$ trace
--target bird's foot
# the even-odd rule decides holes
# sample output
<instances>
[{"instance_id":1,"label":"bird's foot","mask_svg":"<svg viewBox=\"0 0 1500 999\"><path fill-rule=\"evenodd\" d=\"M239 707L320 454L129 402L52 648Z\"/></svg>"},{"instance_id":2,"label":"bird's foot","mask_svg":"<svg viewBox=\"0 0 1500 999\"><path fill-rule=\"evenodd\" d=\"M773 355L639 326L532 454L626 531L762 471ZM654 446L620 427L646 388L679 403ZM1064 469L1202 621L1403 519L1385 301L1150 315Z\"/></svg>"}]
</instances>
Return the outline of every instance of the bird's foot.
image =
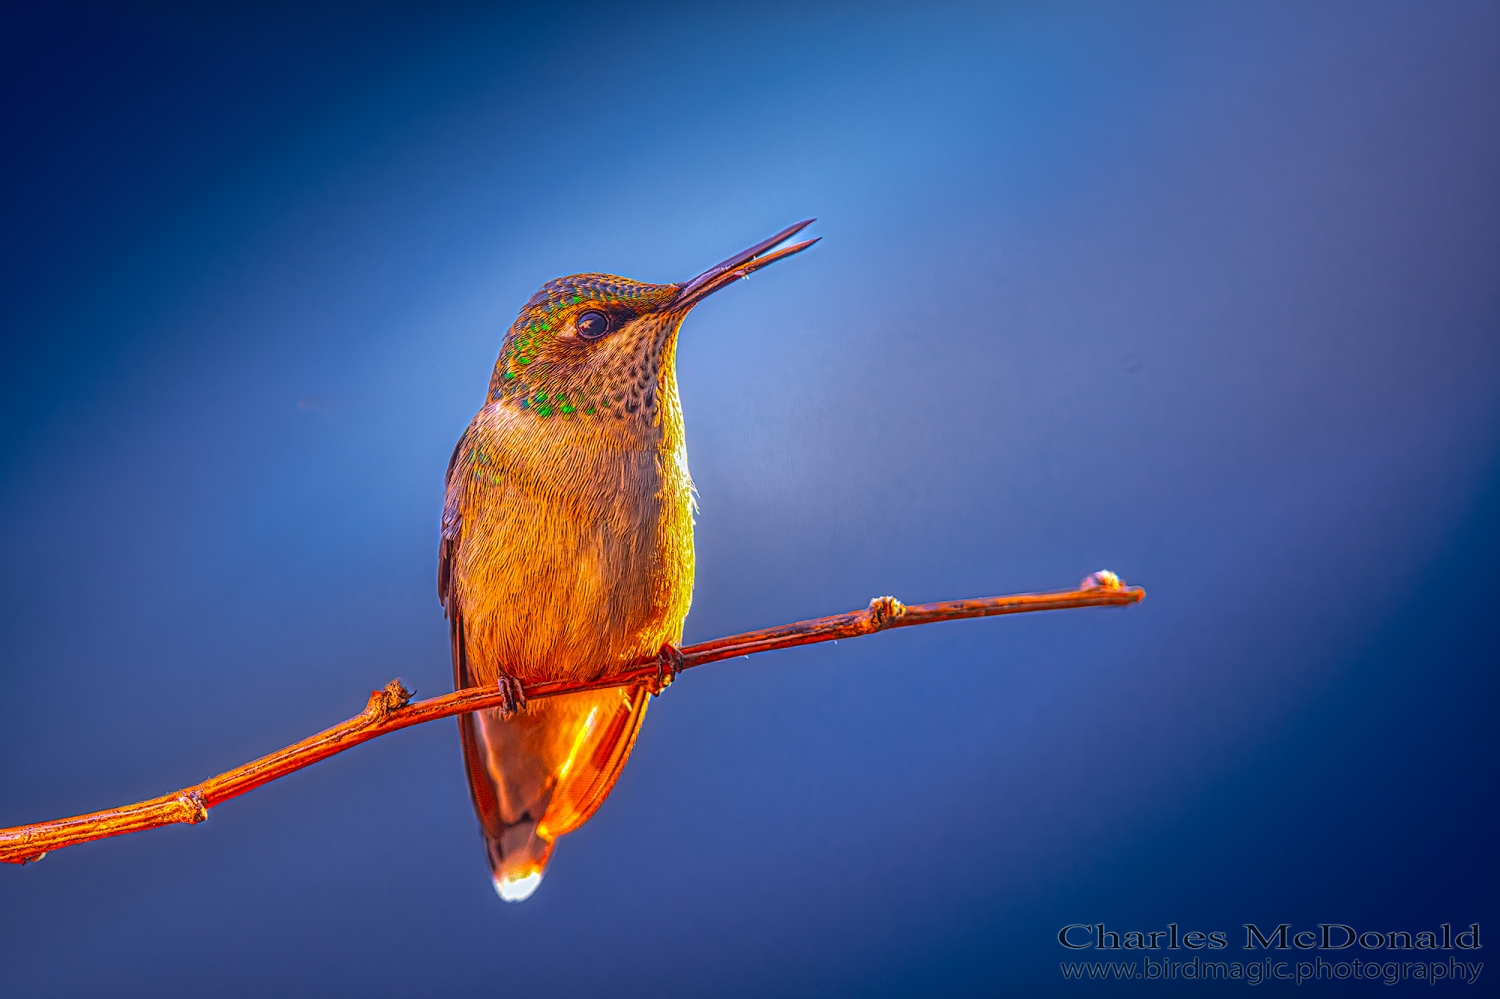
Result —
<instances>
[{"instance_id":1,"label":"bird's foot","mask_svg":"<svg viewBox=\"0 0 1500 999\"><path fill-rule=\"evenodd\" d=\"M525 709L527 703L523 686L520 680L501 671L498 677L497 685L504 697L504 701L500 709L502 717L508 719L512 717L519 711Z\"/></svg>"},{"instance_id":2,"label":"bird's foot","mask_svg":"<svg viewBox=\"0 0 1500 999\"><path fill-rule=\"evenodd\" d=\"M656 675L654 679L648 679L646 686L652 696L657 696L670 685L683 668L684 658L681 648L671 643L665 643L658 652L656 658Z\"/></svg>"}]
</instances>

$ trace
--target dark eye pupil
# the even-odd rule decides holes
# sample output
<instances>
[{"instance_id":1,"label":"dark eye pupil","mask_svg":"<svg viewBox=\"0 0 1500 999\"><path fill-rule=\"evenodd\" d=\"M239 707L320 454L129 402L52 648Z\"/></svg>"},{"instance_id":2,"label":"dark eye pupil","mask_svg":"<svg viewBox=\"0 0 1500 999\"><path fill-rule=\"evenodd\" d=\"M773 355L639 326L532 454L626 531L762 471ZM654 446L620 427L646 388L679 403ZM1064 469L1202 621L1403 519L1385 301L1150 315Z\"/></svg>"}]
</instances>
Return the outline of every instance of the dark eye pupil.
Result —
<instances>
[{"instance_id":1,"label":"dark eye pupil","mask_svg":"<svg viewBox=\"0 0 1500 999\"><path fill-rule=\"evenodd\" d=\"M596 339L602 336L608 331L609 323L608 318L602 313L595 311L591 311L580 314L575 323L575 327L578 334L585 339Z\"/></svg>"}]
</instances>

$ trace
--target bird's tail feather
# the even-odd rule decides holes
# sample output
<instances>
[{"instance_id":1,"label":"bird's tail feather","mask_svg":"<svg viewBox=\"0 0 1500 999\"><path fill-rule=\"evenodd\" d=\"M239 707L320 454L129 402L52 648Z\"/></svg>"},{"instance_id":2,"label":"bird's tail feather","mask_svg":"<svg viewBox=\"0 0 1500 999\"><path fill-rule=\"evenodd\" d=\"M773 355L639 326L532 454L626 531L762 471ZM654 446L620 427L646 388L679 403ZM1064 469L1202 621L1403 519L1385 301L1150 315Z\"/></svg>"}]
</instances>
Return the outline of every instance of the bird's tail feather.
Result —
<instances>
[{"instance_id":1,"label":"bird's tail feather","mask_svg":"<svg viewBox=\"0 0 1500 999\"><path fill-rule=\"evenodd\" d=\"M494 709L460 717L460 727L471 792L487 845L496 891L507 901L518 901L530 895L542 878L557 838L579 827L592 816L612 788L630 754L650 699L644 688L632 686L591 691L537 700L508 719Z\"/></svg>"}]
</instances>

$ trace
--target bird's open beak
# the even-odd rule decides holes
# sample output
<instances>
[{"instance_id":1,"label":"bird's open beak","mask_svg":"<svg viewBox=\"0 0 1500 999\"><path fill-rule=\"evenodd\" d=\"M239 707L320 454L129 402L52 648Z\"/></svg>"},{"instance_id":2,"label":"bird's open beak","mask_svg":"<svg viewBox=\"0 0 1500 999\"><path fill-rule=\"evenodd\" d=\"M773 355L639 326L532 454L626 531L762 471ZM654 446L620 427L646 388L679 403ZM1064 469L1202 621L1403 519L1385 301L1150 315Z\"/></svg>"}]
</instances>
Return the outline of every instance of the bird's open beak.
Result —
<instances>
[{"instance_id":1,"label":"bird's open beak","mask_svg":"<svg viewBox=\"0 0 1500 999\"><path fill-rule=\"evenodd\" d=\"M771 250L809 225L816 219L808 219L793 225L722 262L683 285L671 307L675 310L686 310L709 295L769 264L799 252L817 242L820 237L799 242L776 250Z\"/></svg>"}]
</instances>

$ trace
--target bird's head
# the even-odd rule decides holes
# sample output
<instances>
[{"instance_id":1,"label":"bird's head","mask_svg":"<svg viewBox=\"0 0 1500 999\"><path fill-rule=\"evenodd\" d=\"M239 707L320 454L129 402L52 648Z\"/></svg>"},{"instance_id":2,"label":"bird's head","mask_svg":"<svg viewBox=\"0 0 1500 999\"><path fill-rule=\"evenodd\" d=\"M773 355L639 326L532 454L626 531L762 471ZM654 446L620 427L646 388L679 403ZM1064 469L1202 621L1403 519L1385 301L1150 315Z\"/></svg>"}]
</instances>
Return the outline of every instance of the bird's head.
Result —
<instances>
[{"instance_id":1,"label":"bird's head","mask_svg":"<svg viewBox=\"0 0 1500 999\"><path fill-rule=\"evenodd\" d=\"M675 347L681 323L693 306L714 292L768 264L798 252L818 241L813 238L774 250L813 221L795 224L682 284L649 284L607 274L577 274L548 282L526 303L504 340L490 384L489 402L518 409L544 421L597 421L601 427L629 435L634 429L657 425L663 408L676 408Z\"/></svg>"}]
</instances>

